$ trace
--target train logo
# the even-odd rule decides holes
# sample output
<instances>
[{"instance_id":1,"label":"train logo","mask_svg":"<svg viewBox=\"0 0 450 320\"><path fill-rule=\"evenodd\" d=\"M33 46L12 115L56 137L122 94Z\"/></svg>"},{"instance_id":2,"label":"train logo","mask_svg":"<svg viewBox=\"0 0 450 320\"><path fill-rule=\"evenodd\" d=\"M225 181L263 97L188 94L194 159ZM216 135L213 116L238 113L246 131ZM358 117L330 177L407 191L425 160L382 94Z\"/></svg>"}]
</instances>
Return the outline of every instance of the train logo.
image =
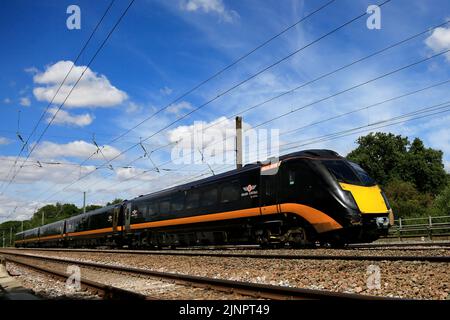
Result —
<instances>
[{"instance_id":1,"label":"train logo","mask_svg":"<svg viewBox=\"0 0 450 320\"><path fill-rule=\"evenodd\" d=\"M249 184L248 186L242 187L242 188L244 192L245 193L241 193L241 197L250 196L252 198L257 197L258 195L258 191L255 190L257 186L258 185L253 185Z\"/></svg>"},{"instance_id":2,"label":"train logo","mask_svg":"<svg viewBox=\"0 0 450 320\"><path fill-rule=\"evenodd\" d=\"M243 187L243 190L249 192L247 193L251 193L255 188L256 190L256 185L249 185L251 184L247 185L249 186Z\"/></svg>"}]
</instances>

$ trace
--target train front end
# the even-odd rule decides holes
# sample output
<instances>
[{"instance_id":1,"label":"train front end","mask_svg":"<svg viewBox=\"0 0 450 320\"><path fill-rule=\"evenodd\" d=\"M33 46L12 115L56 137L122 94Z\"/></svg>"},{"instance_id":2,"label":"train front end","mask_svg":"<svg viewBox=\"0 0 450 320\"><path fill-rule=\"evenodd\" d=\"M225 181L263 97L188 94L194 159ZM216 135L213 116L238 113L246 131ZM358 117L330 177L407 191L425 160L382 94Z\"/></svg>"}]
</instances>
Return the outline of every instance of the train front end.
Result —
<instances>
[{"instance_id":1,"label":"train front end","mask_svg":"<svg viewBox=\"0 0 450 320\"><path fill-rule=\"evenodd\" d=\"M332 191L340 209L340 221L344 228L338 236L341 240L348 243L367 242L371 242L377 239L381 236L387 235L389 228L394 222L393 212L386 196L374 179L373 179L357 164L343 158L338 159L328 159L319 161L332 178Z\"/></svg>"}]
</instances>

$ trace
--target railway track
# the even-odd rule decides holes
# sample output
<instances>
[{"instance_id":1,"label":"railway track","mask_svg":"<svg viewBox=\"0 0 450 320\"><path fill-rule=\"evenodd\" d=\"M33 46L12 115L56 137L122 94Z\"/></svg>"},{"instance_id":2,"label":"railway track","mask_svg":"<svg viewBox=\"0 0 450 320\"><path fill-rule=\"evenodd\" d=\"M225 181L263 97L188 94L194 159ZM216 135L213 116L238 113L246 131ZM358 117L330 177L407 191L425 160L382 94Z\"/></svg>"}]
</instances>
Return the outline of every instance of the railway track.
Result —
<instances>
[{"instance_id":1,"label":"railway track","mask_svg":"<svg viewBox=\"0 0 450 320\"><path fill-rule=\"evenodd\" d=\"M143 295L142 294L127 290L113 286L104 284L94 281L86 279L80 278L80 284L82 288L90 291L106 300L155 300L155 298ZM53 269L35 265L31 262L27 262L21 259L20 260L13 257L6 256L5 260L34 270L47 275L64 280L65 281L68 276L64 273Z\"/></svg>"},{"instance_id":2,"label":"railway track","mask_svg":"<svg viewBox=\"0 0 450 320\"><path fill-rule=\"evenodd\" d=\"M374 296L319 290L263 284L205 277L184 274L156 271L139 268L106 264L94 262L80 261L76 260L26 254L14 252L5 252L4 250L0 252L6 260L15 263L24 264L23 259L27 259L31 262L25 262L27 267L31 267L47 273L53 272L55 275L66 278L68 275L58 273L49 269L42 270L42 268L37 266L33 266L33 260L38 260L48 262L63 264L72 264L82 267L105 270L110 272L134 274L134 275L152 277L166 280L170 280L185 285L216 290L228 293L234 293L264 299L288 299L292 300L301 299L328 300L328 299L351 300L391 300L394 298L389 298ZM132 293L128 295L129 291L99 284L89 281L84 285L93 287L97 290L110 290L106 292L114 291L114 297L118 297L122 293L126 298L145 299L150 299L137 293Z\"/></svg>"},{"instance_id":3,"label":"railway track","mask_svg":"<svg viewBox=\"0 0 450 320\"><path fill-rule=\"evenodd\" d=\"M379 243L357 244L352 244L348 245L348 248L358 249L363 248L381 248L402 247L400 248L409 247L427 247L446 248L450 248L450 241L442 241L424 242L418 241L416 242L395 242Z\"/></svg>"},{"instance_id":4,"label":"railway track","mask_svg":"<svg viewBox=\"0 0 450 320\"><path fill-rule=\"evenodd\" d=\"M256 254L232 253L204 252L199 252L182 250L178 251L150 250L135 250L113 249L71 249L43 248L35 249L27 248L17 249L26 251L33 250L43 251L70 252L108 253L121 254L152 255L186 256L201 257L216 257L266 259L293 260L333 260L356 261L416 261L440 263L450 263L450 256L428 256L424 255L420 256L410 255L335 255L301 254L274 254L270 253ZM0 252L9 252L7 250Z\"/></svg>"}]
</instances>

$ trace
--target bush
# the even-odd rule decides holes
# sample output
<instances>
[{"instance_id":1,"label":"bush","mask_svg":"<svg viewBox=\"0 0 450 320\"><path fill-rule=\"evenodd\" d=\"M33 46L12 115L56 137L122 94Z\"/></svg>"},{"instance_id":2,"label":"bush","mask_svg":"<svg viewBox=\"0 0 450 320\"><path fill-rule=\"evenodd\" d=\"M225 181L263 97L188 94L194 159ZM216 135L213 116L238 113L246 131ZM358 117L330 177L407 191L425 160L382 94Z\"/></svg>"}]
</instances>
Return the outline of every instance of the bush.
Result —
<instances>
[{"instance_id":1,"label":"bush","mask_svg":"<svg viewBox=\"0 0 450 320\"><path fill-rule=\"evenodd\" d=\"M396 218L408 218L426 216L431 207L433 202L433 198L430 194L424 193L420 193L412 182L408 182L397 179L388 182L384 189L393 211Z\"/></svg>"},{"instance_id":2,"label":"bush","mask_svg":"<svg viewBox=\"0 0 450 320\"><path fill-rule=\"evenodd\" d=\"M433 215L448 216L450 215L450 184L448 184L443 190L436 198L431 209Z\"/></svg>"}]
</instances>

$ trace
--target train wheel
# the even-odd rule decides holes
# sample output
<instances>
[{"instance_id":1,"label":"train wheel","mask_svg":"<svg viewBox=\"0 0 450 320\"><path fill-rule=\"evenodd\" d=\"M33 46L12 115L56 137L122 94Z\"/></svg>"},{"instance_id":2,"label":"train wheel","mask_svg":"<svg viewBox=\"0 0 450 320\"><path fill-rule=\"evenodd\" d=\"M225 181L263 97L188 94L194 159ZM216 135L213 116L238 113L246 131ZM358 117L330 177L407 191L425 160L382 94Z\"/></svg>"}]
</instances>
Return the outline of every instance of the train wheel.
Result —
<instances>
[{"instance_id":1,"label":"train wheel","mask_svg":"<svg viewBox=\"0 0 450 320\"><path fill-rule=\"evenodd\" d=\"M291 247L296 248L307 248L314 247L314 242L312 241L312 237L308 231L307 228L303 227L297 227L297 228L289 230L287 235L288 241Z\"/></svg>"},{"instance_id":2,"label":"train wheel","mask_svg":"<svg viewBox=\"0 0 450 320\"><path fill-rule=\"evenodd\" d=\"M329 247L333 249L342 249L346 247L347 245L347 243L345 241L341 240L336 240L329 242Z\"/></svg>"}]
</instances>

